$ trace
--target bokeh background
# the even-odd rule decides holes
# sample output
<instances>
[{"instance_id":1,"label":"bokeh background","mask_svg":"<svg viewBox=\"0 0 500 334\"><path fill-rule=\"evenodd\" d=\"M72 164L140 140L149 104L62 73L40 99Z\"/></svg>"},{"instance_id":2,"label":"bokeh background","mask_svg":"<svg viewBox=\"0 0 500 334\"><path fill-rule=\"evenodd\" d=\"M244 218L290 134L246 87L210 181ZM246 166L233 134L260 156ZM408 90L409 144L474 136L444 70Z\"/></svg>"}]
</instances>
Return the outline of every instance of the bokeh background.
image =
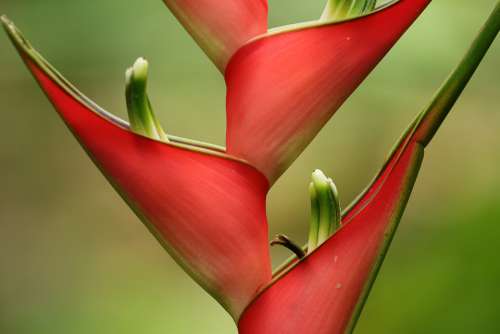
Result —
<instances>
[{"instance_id":1,"label":"bokeh background","mask_svg":"<svg viewBox=\"0 0 500 334\"><path fill-rule=\"evenodd\" d=\"M236 333L233 323L220 307L179 269L106 182L63 125L19 59L4 34L0 33L0 334L113 333ZM500 41L497 41L442 129L428 149L423 168L401 226L355 332L360 334L413 333L500 333ZM151 64L150 96L165 129L172 134L223 144L225 124L224 84L220 75L159 0L128 1L0 0L0 12L8 14L42 53L87 95L112 112L124 117L124 70L139 56L146 56ZM308 212L307 180L313 168L321 168L335 179L344 205L354 198L378 169L396 138L424 105L463 53L497 0L436 0L271 191L268 208L271 235L284 232L300 243L306 240ZM269 0L271 27L319 17L324 0ZM273 249L273 259L277 264L289 254Z\"/></svg>"}]
</instances>

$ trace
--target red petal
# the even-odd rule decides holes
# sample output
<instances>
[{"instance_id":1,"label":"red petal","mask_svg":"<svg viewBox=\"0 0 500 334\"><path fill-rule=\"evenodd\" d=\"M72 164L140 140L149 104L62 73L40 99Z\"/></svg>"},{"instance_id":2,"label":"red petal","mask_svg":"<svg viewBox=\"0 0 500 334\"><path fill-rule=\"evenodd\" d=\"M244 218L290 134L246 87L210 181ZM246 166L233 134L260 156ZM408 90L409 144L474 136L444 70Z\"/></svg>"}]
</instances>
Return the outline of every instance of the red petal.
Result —
<instances>
[{"instance_id":1,"label":"red petal","mask_svg":"<svg viewBox=\"0 0 500 334\"><path fill-rule=\"evenodd\" d=\"M371 184L345 213L342 220L342 226L338 232L303 260L291 262L286 270L246 309L239 322L240 334L277 334L284 333L321 334L332 334L351 333L389 246L408 200L424 155L424 149L433 137L477 68L499 31L500 4L498 4L463 59L443 85L429 105L410 126L390 156L387 162Z\"/></svg>"},{"instance_id":2,"label":"red petal","mask_svg":"<svg viewBox=\"0 0 500 334\"><path fill-rule=\"evenodd\" d=\"M267 0L163 0L166 4L219 69L223 72L229 59L237 49L250 39L267 31L267 17L268 9Z\"/></svg>"},{"instance_id":3,"label":"red petal","mask_svg":"<svg viewBox=\"0 0 500 334\"><path fill-rule=\"evenodd\" d=\"M235 318L263 286L269 282L271 276L265 203L268 186L266 178L250 165L224 154L193 149L186 146L159 142L134 134L122 123L118 122L82 95L43 60L22 38L11 23L6 22L7 30L29 68L69 128L102 172L179 264L200 284L217 299Z\"/></svg>"},{"instance_id":4,"label":"red petal","mask_svg":"<svg viewBox=\"0 0 500 334\"><path fill-rule=\"evenodd\" d=\"M227 103L227 148L229 153L246 159L267 175L272 184L308 144L337 109L375 66L425 8L431 0L402 0L366 16L342 22L326 24L315 23L275 33L270 32L267 36L257 39L241 48L230 61L226 71L226 80L228 88Z\"/></svg>"},{"instance_id":5,"label":"red petal","mask_svg":"<svg viewBox=\"0 0 500 334\"><path fill-rule=\"evenodd\" d=\"M403 149L396 153L379 176L373 186L347 215L344 219L344 226L335 235L266 290L244 313L239 324L241 334L254 333L265 334L269 333L338 334L345 332L350 323L359 300L373 271L388 232L395 227L406 203L414 182L423 153L423 147L412 141Z\"/></svg>"}]
</instances>

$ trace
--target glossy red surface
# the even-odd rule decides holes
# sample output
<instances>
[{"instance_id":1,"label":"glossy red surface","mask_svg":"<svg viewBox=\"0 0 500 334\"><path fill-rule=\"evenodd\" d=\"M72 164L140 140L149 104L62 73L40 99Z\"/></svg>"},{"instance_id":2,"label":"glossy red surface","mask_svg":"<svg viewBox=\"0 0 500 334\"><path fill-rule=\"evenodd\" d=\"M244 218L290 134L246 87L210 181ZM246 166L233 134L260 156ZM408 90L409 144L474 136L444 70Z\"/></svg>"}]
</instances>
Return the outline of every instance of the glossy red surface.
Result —
<instances>
[{"instance_id":1,"label":"glossy red surface","mask_svg":"<svg viewBox=\"0 0 500 334\"><path fill-rule=\"evenodd\" d=\"M247 164L228 158L202 153L152 140L135 134L122 127L107 120L76 99L59 85L24 53L23 58L64 121L96 164L182 267L186 269L194 279L212 294L236 317L261 287L269 281L271 275L265 205L268 183L264 176Z\"/></svg>"},{"instance_id":2,"label":"glossy red surface","mask_svg":"<svg viewBox=\"0 0 500 334\"><path fill-rule=\"evenodd\" d=\"M256 39L239 50L231 60L226 70L227 96L227 149L230 154L241 157L249 161L265 174L272 184L302 151L339 107L370 72L426 7L430 0L402 0L397 3L369 15L343 22L326 24L279 33Z\"/></svg>"},{"instance_id":3,"label":"glossy red surface","mask_svg":"<svg viewBox=\"0 0 500 334\"><path fill-rule=\"evenodd\" d=\"M423 156L423 146L416 142L413 137L410 141L405 141L393 155L372 185L348 212L343 218L343 226L337 233L314 252L299 263L260 295L244 313L239 323L240 334L287 334L291 333L312 334L340 334L346 331L369 283L384 250L388 236L397 223L405 207Z\"/></svg>"}]
</instances>

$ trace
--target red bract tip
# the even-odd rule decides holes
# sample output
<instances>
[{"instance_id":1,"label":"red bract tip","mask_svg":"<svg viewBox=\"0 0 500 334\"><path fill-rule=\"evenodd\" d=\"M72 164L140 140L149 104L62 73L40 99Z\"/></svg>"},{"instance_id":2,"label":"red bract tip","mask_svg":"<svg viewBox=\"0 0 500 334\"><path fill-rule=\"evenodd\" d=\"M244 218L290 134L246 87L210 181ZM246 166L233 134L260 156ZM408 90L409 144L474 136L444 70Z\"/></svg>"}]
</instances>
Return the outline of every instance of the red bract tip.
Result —
<instances>
[{"instance_id":1,"label":"red bract tip","mask_svg":"<svg viewBox=\"0 0 500 334\"><path fill-rule=\"evenodd\" d=\"M267 17L268 11L267 0L163 0L166 4L195 40L219 69L223 73L229 59L237 49L252 38L267 31Z\"/></svg>"},{"instance_id":2,"label":"red bract tip","mask_svg":"<svg viewBox=\"0 0 500 334\"><path fill-rule=\"evenodd\" d=\"M232 58L226 70L227 93L227 153L246 159L264 173L272 183L282 174L303 150L338 108L363 80L425 8L431 0L400 0L367 15L347 21L326 23L322 22L287 27L258 38L241 48Z\"/></svg>"},{"instance_id":3,"label":"red bract tip","mask_svg":"<svg viewBox=\"0 0 500 334\"><path fill-rule=\"evenodd\" d=\"M101 109L79 92L48 64L22 37L11 22L4 21L6 29L28 67L69 128L105 176L172 256L194 279L210 293L237 319L242 310L271 278L265 202L268 186L266 178L253 167L242 161L219 152L183 144L163 143L132 133L126 124Z\"/></svg>"}]
</instances>

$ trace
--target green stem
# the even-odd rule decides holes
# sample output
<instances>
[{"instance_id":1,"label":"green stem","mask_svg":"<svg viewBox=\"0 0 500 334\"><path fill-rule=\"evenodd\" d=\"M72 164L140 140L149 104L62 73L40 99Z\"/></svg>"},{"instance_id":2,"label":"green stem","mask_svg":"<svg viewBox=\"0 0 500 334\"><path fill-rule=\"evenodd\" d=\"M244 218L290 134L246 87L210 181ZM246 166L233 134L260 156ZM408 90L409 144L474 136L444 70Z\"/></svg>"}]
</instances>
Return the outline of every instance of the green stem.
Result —
<instances>
[{"instance_id":1,"label":"green stem","mask_svg":"<svg viewBox=\"0 0 500 334\"><path fill-rule=\"evenodd\" d=\"M285 247L291 251L295 254L297 258L301 259L305 257L306 254L302 248L291 240L286 236L282 234L279 234L275 236L275 237L271 242L271 246L280 245Z\"/></svg>"},{"instance_id":2,"label":"green stem","mask_svg":"<svg viewBox=\"0 0 500 334\"><path fill-rule=\"evenodd\" d=\"M417 134L417 139L425 146L429 143L446 117L461 94L495 39L500 29L500 1L498 1L493 11L461 61L441 87L421 116L422 120L418 127Z\"/></svg>"}]
</instances>

